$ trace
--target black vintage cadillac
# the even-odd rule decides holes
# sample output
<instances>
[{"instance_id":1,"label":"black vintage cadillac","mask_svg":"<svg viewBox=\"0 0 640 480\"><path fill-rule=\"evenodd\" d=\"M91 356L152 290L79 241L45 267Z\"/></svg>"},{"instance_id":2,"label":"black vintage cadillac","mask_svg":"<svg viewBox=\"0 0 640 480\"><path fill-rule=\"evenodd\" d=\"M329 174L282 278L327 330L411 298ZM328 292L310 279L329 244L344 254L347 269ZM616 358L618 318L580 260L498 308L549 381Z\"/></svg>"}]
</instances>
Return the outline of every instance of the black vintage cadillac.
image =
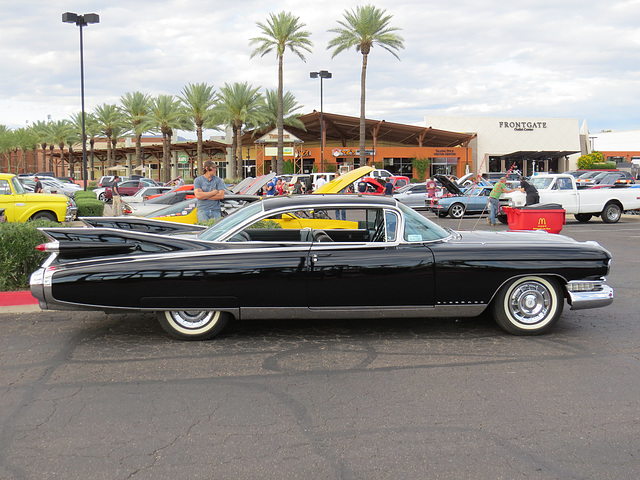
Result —
<instances>
[{"instance_id":1,"label":"black vintage cadillac","mask_svg":"<svg viewBox=\"0 0 640 480\"><path fill-rule=\"evenodd\" d=\"M578 242L566 236L537 232L456 231L442 228L393 198L351 195L300 195L270 198L252 203L208 228L149 219L124 217L83 219L87 228L41 228L50 241L37 247L52 254L31 277L31 290L43 309L65 309L157 312L161 325L171 336L182 339L207 339L219 334L229 320L336 318L474 317L488 309L502 329L519 336L546 333L560 318L566 299L572 309L603 307L613 302L613 290L604 283L611 264L611 254L595 242Z\"/></svg>"}]
</instances>

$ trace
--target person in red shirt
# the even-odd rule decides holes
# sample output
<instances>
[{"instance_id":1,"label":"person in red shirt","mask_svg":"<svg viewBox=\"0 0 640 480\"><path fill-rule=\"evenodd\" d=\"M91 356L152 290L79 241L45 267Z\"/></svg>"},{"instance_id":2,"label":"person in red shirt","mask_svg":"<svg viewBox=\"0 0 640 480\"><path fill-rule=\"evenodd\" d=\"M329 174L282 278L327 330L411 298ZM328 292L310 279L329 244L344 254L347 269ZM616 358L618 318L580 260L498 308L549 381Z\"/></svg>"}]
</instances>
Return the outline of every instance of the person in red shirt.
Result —
<instances>
[{"instance_id":1,"label":"person in red shirt","mask_svg":"<svg viewBox=\"0 0 640 480\"><path fill-rule=\"evenodd\" d=\"M437 184L434 178L430 178L427 182L426 185L428 196L432 198L436 196Z\"/></svg>"}]
</instances>

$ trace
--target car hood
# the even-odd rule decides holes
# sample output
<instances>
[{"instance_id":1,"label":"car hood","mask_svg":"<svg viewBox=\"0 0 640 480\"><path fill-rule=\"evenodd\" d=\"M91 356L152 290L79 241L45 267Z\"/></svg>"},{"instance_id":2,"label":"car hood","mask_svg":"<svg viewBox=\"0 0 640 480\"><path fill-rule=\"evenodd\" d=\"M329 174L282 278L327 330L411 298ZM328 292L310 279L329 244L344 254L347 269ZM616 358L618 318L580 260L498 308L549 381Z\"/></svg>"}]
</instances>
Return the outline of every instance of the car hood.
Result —
<instances>
[{"instance_id":1,"label":"car hood","mask_svg":"<svg viewBox=\"0 0 640 480\"><path fill-rule=\"evenodd\" d=\"M449 178L444 175L440 174L433 175L451 194L456 195L463 195L462 190L453 182Z\"/></svg>"},{"instance_id":2,"label":"car hood","mask_svg":"<svg viewBox=\"0 0 640 480\"><path fill-rule=\"evenodd\" d=\"M345 188L368 174L374 170L374 168L369 166L365 166L353 170L323 185L312 193L317 194L333 194L338 193Z\"/></svg>"},{"instance_id":3,"label":"car hood","mask_svg":"<svg viewBox=\"0 0 640 480\"><path fill-rule=\"evenodd\" d=\"M256 178L246 186L234 193L252 195L262 191L262 188L271 180L276 177L276 173L270 173Z\"/></svg>"},{"instance_id":4,"label":"car hood","mask_svg":"<svg viewBox=\"0 0 640 480\"><path fill-rule=\"evenodd\" d=\"M487 249L495 249L498 255L502 257L507 256L511 253L517 255L521 260L528 255L533 254L548 258L549 252L553 250L562 250L568 255L579 252L583 255L591 255L595 258L611 258L611 254L596 242L592 241L581 242L564 235L554 234L543 231L488 231L478 230L476 231L457 231L460 235L454 238L453 242L459 242L463 244L480 244ZM529 247L541 247L545 248L526 248ZM577 244L580 248L576 249Z\"/></svg>"}]
</instances>

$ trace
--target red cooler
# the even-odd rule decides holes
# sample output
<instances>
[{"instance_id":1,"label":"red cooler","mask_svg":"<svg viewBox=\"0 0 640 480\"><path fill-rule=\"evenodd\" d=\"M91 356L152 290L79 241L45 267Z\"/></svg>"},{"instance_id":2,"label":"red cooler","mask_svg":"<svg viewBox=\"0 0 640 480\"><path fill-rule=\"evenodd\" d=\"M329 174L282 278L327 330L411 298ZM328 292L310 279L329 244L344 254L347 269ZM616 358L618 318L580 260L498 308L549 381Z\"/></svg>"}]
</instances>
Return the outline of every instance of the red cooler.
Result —
<instances>
[{"instance_id":1,"label":"red cooler","mask_svg":"<svg viewBox=\"0 0 640 480\"><path fill-rule=\"evenodd\" d=\"M517 208L503 207L507 215L507 219L510 230L543 230L550 233L559 234L566 222L565 217L565 211L560 204L538 204L525 207Z\"/></svg>"}]
</instances>

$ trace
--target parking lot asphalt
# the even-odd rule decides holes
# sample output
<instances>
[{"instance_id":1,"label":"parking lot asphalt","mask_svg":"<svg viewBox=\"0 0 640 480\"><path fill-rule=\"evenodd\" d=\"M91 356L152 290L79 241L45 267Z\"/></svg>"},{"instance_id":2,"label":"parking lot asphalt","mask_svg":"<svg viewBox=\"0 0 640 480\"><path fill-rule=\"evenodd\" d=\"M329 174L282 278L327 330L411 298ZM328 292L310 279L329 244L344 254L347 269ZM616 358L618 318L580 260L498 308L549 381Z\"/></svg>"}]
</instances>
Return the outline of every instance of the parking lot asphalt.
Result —
<instances>
[{"instance_id":1,"label":"parking lot asphalt","mask_svg":"<svg viewBox=\"0 0 640 480\"><path fill-rule=\"evenodd\" d=\"M442 479L630 479L640 477L640 416L640 385L639 258L640 217L626 217L612 226L596 220L583 225L569 218L562 233L580 240L596 240L612 252L614 260L608 282L617 294L613 305L598 310L566 311L552 333L536 337L508 336L488 318L373 321L279 321L233 323L219 338L204 342L180 342L165 336L154 315L92 312L0 312L0 478L7 480L78 479L256 479L407 480ZM436 219L443 225L461 229L490 228L472 216L464 220Z\"/></svg>"}]
</instances>

